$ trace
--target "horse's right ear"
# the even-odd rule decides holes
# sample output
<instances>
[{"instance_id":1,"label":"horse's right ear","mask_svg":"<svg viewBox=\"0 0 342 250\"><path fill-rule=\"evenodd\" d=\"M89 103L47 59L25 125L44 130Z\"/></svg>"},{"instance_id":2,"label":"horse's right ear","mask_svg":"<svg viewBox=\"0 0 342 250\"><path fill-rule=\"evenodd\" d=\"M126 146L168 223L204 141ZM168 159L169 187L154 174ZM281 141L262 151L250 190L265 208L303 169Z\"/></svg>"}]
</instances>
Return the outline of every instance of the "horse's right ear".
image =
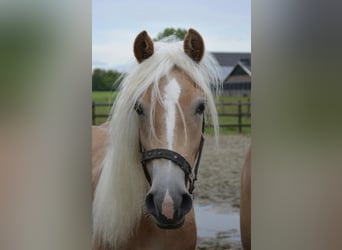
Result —
<instances>
[{"instance_id":1,"label":"horse's right ear","mask_svg":"<svg viewBox=\"0 0 342 250\"><path fill-rule=\"evenodd\" d=\"M134 42L134 53L137 60L140 63L147 59L148 58L153 55L154 51L154 46L152 41L146 31L141 31L143 32L139 33Z\"/></svg>"}]
</instances>

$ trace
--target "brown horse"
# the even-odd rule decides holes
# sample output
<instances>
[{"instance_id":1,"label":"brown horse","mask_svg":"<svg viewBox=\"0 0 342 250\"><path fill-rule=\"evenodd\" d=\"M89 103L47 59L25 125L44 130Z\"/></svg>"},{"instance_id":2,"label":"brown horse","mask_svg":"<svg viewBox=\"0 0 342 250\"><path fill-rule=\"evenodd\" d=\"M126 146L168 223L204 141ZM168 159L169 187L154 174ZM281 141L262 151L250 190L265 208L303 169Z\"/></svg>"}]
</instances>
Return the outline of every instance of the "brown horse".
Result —
<instances>
[{"instance_id":1,"label":"brown horse","mask_svg":"<svg viewBox=\"0 0 342 250\"><path fill-rule=\"evenodd\" d=\"M204 113L210 114L216 133L218 126L217 114L211 91L212 87L219 90L220 84L216 61L204 51L203 39L195 30L189 29L184 42L153 43L145 30L137 36L134 43L134 53L138 63L134 69L126 75L122 82L112 110L111 121L101 126L93 128L93 185L94 189L93 210L93 249L161 249L165 250L172 249L192 250L196 248L196 226L192 201L192 194L203 143Z\"/></svg>"},{"instance_id":2,"label":"brown horse","mask_svg":"<svg viewBox=\"0 0 342 250\"><path fill-rule=\"evenodd\" d=\"M245 163L242 170L241 177L241 181L240 204L240 223L241 239L242 245L244 250L251 250L251 147L246 156Z\"/></svg>"}]
</instances>

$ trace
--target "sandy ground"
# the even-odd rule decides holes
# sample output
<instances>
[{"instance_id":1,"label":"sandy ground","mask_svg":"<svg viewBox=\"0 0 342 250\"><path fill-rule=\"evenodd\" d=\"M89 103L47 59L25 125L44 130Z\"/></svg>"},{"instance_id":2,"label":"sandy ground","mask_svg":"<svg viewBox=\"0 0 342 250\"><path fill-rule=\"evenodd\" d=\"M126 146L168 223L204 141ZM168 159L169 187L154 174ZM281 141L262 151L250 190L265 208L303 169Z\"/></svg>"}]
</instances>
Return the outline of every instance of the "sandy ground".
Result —
<instances>
[{"instance_id":1,"label":"sandy ground","mask_svg":"<svg viewBox=\"0 0 342 250\"><path fill-rule=\"evenodd\" d=\"M224 213L239 213L240 191L240 174L248 148L251 142L250 136L240 135L221 135L219 141L219 147L217 151L215 148L215 141L213 136L207 135L201 161L196 188L194 193L195 197L195 203L201 205L210 205ZM198 238L198 250L242 249L240 242L236 240L239 236L239 231L235 230L218 232L215 238ZM229 240L234 238L235 240Z\"/></svg>"}]
</instances>

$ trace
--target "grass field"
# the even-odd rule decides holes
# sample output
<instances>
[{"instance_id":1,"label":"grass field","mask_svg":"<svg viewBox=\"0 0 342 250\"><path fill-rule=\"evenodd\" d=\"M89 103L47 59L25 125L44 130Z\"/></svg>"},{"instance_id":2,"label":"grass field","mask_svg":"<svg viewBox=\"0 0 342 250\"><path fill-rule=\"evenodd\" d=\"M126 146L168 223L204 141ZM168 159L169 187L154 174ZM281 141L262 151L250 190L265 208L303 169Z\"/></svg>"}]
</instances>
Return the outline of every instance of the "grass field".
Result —
<instances>
[{"instance_id":1,"label":"grass field","mask_svg":"<svg viewBox=\"0 0 342 250\"><path fill-rule=\"evenodd\" d=\"M93 91L92 94L92 100L96 103L113 103L114 99L115 99L116 95L117 92L107 91Z\"/></svg>"},{"instance_id":2,"label":"grass field","mask_svg":"<svg viewBox=\"0 0 342 250\"><path fill-rule=\"evenodd\" d=\"M93 102L98 103L103 103L112 104L116 96L116 92L106 91L94 91L92 95ZM216 98L216 103L239 102L237 101L246 102L250 102L250 97L235 97L221 96ZM228 106L218 105L217 110L219 114L226 113L238 113L238 106ZM237 117L219 116L219 120L220 124L237 124ZM234 134L238 133L238 128L221 128L219 133L226 134ZM110 107L96 107L95 114L108 114L110 111ZM242 117L242 124L250 124L251 120L250 117ZM102 118L98 117L100 118L96 118L96 124L100 124L106 121L106 118ZM248 110L248 106L242 104L242 112L247 114ZM242 133L245 134L250 134L250 127L247 128L243 128ZM213 132L211 128L206 128L206 132L210 134Z\"/></svg>"}]
</instances>

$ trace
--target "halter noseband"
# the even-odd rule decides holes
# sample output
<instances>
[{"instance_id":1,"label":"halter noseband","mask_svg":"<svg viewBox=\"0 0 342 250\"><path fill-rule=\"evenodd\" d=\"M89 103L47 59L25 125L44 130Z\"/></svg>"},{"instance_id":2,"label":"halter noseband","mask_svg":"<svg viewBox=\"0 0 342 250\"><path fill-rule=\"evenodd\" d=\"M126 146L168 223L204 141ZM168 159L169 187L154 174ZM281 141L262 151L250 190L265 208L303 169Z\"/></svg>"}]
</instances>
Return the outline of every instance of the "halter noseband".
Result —
<instances>
[{"instance_id":1,"label":"halter noseband","mask_svg":"<svg viewBox=\"0 0 342 250\"><path fill-rule=\"evenodd\" d=\"M152 185L151 177L147 169L146 162L155 159L165 159L170 160L174 163L181 168L185 175L185 183L187 186L187 181L189 181L189 188L188 190L191 195L195 187L194 185L197 178L198 169L201 157L203 147L204 143L204 137L203 135L205 123L204 122L204 117L203 115L202 133L196 159L194 170L194 174L193 174L191 166L187 160L183 156L176 152L171 150L159 148L145 151L139 139L140 149L142 156L141 162L145 176L150 185Z\"/></svg>"}]
</instances>

